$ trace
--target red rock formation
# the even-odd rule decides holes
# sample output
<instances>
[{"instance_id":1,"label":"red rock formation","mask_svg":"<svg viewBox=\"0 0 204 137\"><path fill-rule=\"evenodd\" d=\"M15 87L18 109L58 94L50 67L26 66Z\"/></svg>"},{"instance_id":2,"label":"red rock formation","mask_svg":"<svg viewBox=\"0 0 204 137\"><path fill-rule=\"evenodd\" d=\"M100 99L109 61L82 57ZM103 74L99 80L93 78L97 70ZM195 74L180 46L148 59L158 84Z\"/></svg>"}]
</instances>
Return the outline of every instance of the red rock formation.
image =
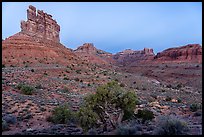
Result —
<instances>
[{"instance_id":1,"label":"red rock formation","mask_svg":"<svg viewBox=\"0 0 204 137\"><path fill-rule=\"evenodd\" d=\"M51 18L52 16L47 14L42 11L38 10L37 16L36 13L36 8L30 5L27 11L27 15L28 20L26 22L24 21L21 22L21 32L9 37L2 41L2 63L7 66L26 66L24 65L30 66L54 64L54 65L58 64L65 65L65 66L71 63L80 63L81 59L80 59L69 49L62 45L59 41L59 36L60 26Z\"/></svg>"},{"instance_id":2,"label":"red rock formation","mask_svg":"<svg viewBox=\"0 0 204 137\"><path fill-rule=\"evenodd\" d=\"M36 12L36 8L30 5L28 9L27 10L27 21L21 21L21 32L27 34L31 36L35 36L36 37L41 38L44 40L51 40L54 42L60 42L59 34L60 30L60 27L55 20L52 19L52 16L46 13L45 13L41 10L37 10L37 15Z\"/></svg>"},{"instance_id":3,"label":"red rock formation","mask_svg":"<svg viewBox=\"0 0 204 137\"><path fill-rule=\"evenodd\" d=\"M202 49L201 45L197 44L188 44L188 45L175 48L170 48L163 51L159 53L154 57L154 61L159 62L189 62L202 63Z\"/></svg>"},{"instance_id":4,"label":"red rock formation","mask_svg":"<svg viewBox=\"0 0 204 137\"><path fill-rule=\"evenodd\" d=\"M89 61L91 63L101 65L108 65L112 63L113 63L114 60L112 58L112 54L104 51L102 50L100 50L95 47L94 47L93 43L85 43L81 46L79 46L75 51L74 49L75 54L79 56L85 60Z\"/></svg>"},{"instance_id":5,"label":"red rock formation","mask_svg":"<svg viewBox=\"0 0 204 137\"><path fill-rule=\"evenodd\" d=\"M153 60L154 56L153 49L145 48L144 49L139 51L135 51L130 49L125 50L114 55L113 58L117 61L117 65L130 65L130 64L134 65L140 63L142 63Z\"/></svg>"},{"instance_id":6,"label":"red rock formation","mask_svg":"<svg viewBox=\"0 0 204 137\"><path fill-rule=\"evenodd\" d=\"M2 64L6 65L7 66L31 66L48 65L46 66L60 64L65 66L69 64L74 63L76 64L76 62L80 63L80 59L69 49L63 46L62 44L53 42L54 43L40 42L36 42L36 39L28 35L24 34L20 32L2 41Z\"/></svg>"},{"instance_id":7,"label":"red rock formation","mask_svg":"<svg viewBox=\"0 0 204 137\"><path fill-rule=\"evenodd\" d=\"M94 47L93 43L84 43L83 45L78 47L75 51L76 52L84 53L91 54L96 54L97 53L97 49Z\"/></svg>"}]
</instances>

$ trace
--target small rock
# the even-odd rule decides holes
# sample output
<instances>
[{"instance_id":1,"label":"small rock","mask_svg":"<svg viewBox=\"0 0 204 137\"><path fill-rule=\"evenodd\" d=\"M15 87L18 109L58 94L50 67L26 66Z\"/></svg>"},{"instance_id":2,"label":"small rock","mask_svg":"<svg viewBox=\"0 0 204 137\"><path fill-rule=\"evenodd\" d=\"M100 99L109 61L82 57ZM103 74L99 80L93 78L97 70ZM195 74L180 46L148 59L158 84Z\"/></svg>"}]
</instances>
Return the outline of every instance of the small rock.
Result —
<instances>
[{"instance_id":1,"label":"small rock","mask_svg":"<svg viewBox=\"0 0 204 137\"><path fill-rule=\"evenodd\" d=\"M27 132L33 131L33 129L31 128L26 129Z\"/></svg>"}]
</instances>

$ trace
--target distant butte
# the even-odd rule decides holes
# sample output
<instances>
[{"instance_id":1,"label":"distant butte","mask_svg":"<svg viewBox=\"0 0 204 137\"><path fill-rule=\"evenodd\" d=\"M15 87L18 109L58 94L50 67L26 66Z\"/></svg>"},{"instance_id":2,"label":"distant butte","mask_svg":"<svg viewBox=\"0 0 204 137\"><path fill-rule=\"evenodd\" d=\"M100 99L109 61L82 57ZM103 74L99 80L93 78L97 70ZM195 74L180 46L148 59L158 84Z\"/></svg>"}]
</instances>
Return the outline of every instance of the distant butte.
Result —
<instances>
[{"instance_id":1,"label":"distant butte","mask_svg":"<svg viewBox=\"0 0 204 137\"><path fill-rule=\"evenodd\" d=\"M27 10L27 21L21 21L21 32L31 36L33 36L44 39L45 40L51 40L51 41L59 43L60 41L59 33L60 31L60 27L55 20L52 19L52 16L44 12L42 11L44 10L37 10L37 15L36 13L36 9L35 7L30 5L28 9Z\"/></svg>"}]
</instances>

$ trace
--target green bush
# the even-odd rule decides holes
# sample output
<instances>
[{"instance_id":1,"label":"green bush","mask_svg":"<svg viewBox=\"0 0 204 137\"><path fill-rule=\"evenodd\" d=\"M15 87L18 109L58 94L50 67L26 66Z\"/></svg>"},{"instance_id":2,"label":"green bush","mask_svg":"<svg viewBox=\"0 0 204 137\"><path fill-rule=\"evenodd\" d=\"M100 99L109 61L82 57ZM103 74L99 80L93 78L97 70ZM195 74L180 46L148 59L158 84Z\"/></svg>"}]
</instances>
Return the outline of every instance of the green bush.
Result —
<instances>
[{"instance_id":1,"label":"green bush","mask_svg":"<svg viewBox=\"0 0 204 137\"><path fill-rule=\"evenodd\" d=\"M143 110L138 110L138 113L135 115L139 118L142 118L142 121L143 123L148 120L153 120L151 119L155 118L153 112L149 110L145 109Z\"/></svg>"},{"instance_id":2,"label":"green bush","mask_svg":"<svg viewBox=\"0 0 204 137\"><path fill-rule=\"evenodd\" d=\"M2 68L5 68L5 66L6 65L2 64Z\"/></svg>"},{"instance_id":3,"label":"green bush","mask_svg":"<svg viewBox=\"0 0 204 137\"><path fill-rule=\"evenodd\" d=\"M19 90L21 90L22 93L26 95L32 95L34 90L35 89L31 86L22 84L21 82L20 84L18 84L16 88Z\"/></svg>"},{"instance_id":4,"label":"green bush","mask_svg":"<svg viewBox=\"0 0 204 137\"><path fill-rule=\"evenodd\" d=\"M97 123L97 119L99 119L98 115L89 107L82 107L79 109L79 113L78 111L77 116L79 120L80 124L85 131L87 131L89 129L94 127L94 125L95 127Z\"/></svg>"},{"instance_id":5,"label":"green bush","mask_svg":"<svg viewBox=\"0 0 204 137\"><path fill-rule=\"evenodd\" d=\"M116 81L111 81L113 82L110 82L97 88L96 94L92 94L88 95L85 99L84 107L91 111L92 109L92 113L97 114L101 121L104 125L104 130L108 129L107 128L105 122L106 124L107 120L106 118L108 113L109 117L108 120L110 120L110 116L112 114L108 112L111 111L121 109L124 115L123 114L122 120L125 120L133 116L135 107L137 102L137 98L135 93L134 92L130 92L124 91Z\"/></svg>"},{"instance_id":6,"label":"green bush","mask_svg":"<svg viewBox=\"0 0 204 137\"><path fill-rule=\"evenodd\" d=\"M186 135L188 130L187 124L186 123L182 121L177 118L169 117L164 117L164 118L159 120L157 128L155 131L155 134L158 135Z\"/></svg>"},{"instance_id":7,"label":"green bush","mask_svg":"<svg viewBox=\"0 0 204 137\"><path fill-rule=\"evenodd\" d=\"M26 85L23 85L21 89L22 93L26 95L32 95L34 88L30 86Z\"/></svg>"},{"instance_id":8,"label":"green bush","mask_svg":"<svg viewBox=\"0 0 204 137\"><path fill-rule=\"evenodd\" d=\"M201 108L201 105L194 103L190 105L190 109L193 113L194 112Z\"/></svg>"},{"instance_id":9,"label":"green bush","mask_svg":"<svg viewBox=\"0 0 204 137\"><path fill-rule=\"evenodd\" d=\"M50 122L52 122L56 124L66 124L69 120L73 119L74 115L72 111L69 110L67 105L62 105L64 106L59 106L53 109L55 110L52 111L52 115L50 117L49 116L47 120Z\"/></svg>"},{"instance_id":10,"label":"green bush","mask_svg":"<svg viewBox=\"0 0 204 137\"><path fill-rule=\"evenodd\" d=\"M22 83L18 84L16 87L19 91L23 86L25 84Z\"/></svg>"}]
</instances>

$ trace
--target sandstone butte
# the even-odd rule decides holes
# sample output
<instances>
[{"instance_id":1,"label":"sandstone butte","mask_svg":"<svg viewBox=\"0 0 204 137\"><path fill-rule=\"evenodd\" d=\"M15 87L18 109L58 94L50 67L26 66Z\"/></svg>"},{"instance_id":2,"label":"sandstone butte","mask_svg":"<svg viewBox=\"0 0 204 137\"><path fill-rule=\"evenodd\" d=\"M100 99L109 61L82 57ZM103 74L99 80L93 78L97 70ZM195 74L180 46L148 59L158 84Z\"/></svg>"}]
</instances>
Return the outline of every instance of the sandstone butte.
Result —
<instances>
[{"instance_id":1,"label":"sandstone butte","mask_svg":"<svg viewBox=\"0 0 204 137\"><path fill-rule=\"evenodd\" d=\"M9 37L2 41L2 64L5 64L7 66L26 66L24 65L33 66L39 65L47 64L45 65L53 64L57 64L66 65L72 63L73 61L77 61L80 62L81 60L69 49L60 43L60 36L59 38L60 27L55 20L53 20L51 15L45 13L41 10L37 10L37 14L36 12L36 8L30 5L27 11L27 21L21 21L21 31Z\"/></svg>"},{"instance_id":2,"label":"sandstone butte","mask_svg":"<svg viewBox=\"0 0 204 137\"><path fill-rule=\"evenodd\" d=\"M36 8L30 5L27 11L27 21L21 21L21 31L14 35L9 37L2 41L2 63L8 66L10 65L17 66L23 66L27 65L32 66L46 64L57 64L66 65L74 62L79 63L85 60L91 63L103 65L109 65L113 64L120 65L124 65L146 63L152 64L150 63L179 62L185 62L202 63L202 46L198 44L189 44L185 46L167 49L155 55L152 48L146 48L137 51L129 49L123 51L115 54L112 54L98 49L94 47L93 43L85 43L81 46L74 50L67 48L60 43L60 27L54 19L52 19L52 15L47 14L42 10L36 10Z\"/></svg>"}]
</instances>

